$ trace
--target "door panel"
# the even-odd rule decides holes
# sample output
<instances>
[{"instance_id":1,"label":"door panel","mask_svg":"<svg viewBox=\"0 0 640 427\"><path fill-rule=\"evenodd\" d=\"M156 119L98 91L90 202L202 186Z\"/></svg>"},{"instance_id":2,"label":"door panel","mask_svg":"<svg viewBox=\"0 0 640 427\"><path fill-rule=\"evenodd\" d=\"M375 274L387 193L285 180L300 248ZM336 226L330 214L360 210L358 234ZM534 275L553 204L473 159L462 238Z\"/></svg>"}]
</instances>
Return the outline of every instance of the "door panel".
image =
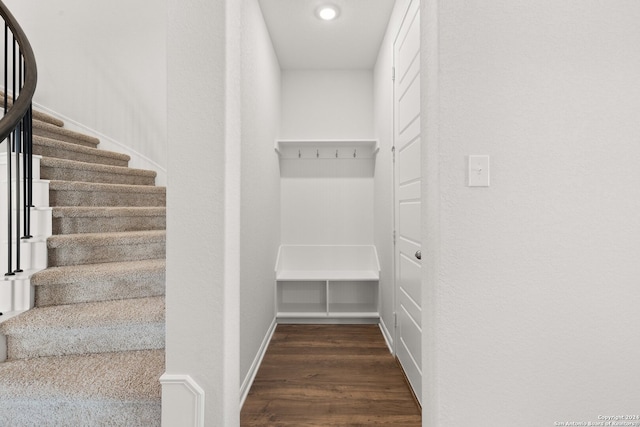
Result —
<instances>
[{"instance_id":1,"label":"door panel","mask_svg":"<svg viewBox=\"0 0 640 427\"><path fill-rule=\"evenodd\" d=\"M402 135L408 128L419 119L420 103L420 88L419 90L420 83L416 75L413 80L411 80L408 87L403 88L401 84L398 85L399 89L402 90L401 96L399 100L398 108L400 109L398 117L399 119L399 130Z\"/></svg>"},{"instance_id":2,"label":"door panel","mask_svg":"<svg viewBox=\"0 0 640 427\"><path fill-rule=\"evenodd\" d=\"M422 374L420 364L415 360L417 356L419 361L421 356L419 350L411 352L415 347L420 348L420 341L418 341L421 335L421 328L417 327L408 317L403 307L398 314L399 330L399 336L396 354L402 365L404 371L411 385L418 400L422 403L421 396L421 389L419 381L416 385L416 381L421 380Z\"/></svg>"},{"instance_id":3,"label":"door panel","mask_svg":"<svg viewBox=\"0 0 640 427\"><path fill-rule=\"evenodd\" d=\"M398 160L403 164L403 168L399 172L399 180L402 185L406 185L410 181L420 178L420 138L416 138L404 147L399 150L398 155Z\"/></svg>"},{"instance_id":4,"label":"door panel","mask_svg":"<svg viewBox=\"0 0 640 427\"><path fill-rule=\"evenodd\" d=\"M421 204L419 200L414 200L404 201L399 204L399 238L413 242L420 242L420 224Z\"/></svg>"},{"instance_id":5,"label":"door panel","mask_svg":"<svg viewBox=\"0 0 640 427\"><path fill-rule=\"evenodd\" d=\"M399 292L399 301L400 305L415 322L420 329L421 327L421 310L417 303L412 299L404 292Z\"/></svg>"},{"instance_id":6,"label":"door panel","mask_svg":"<svg viewBox=\"0 0 640 427\"><path fill-rule=\"evenodd\" d=\"M394 84L394 130L395 164L395 212L397 236L395 250L396 280L396 311L397 321L395 345L396 354L419 401L421 401L421 383L422 379L421 356L421 339L422 335L421 322L421 262L415 255L421 248L421 203L420 194L421 184L420 75L420 27L419 0L412 0L394 44L394 65L396 78Z\"/></svg>"},{"instance_id":7,"label":"door panel","mask_svg":"<svg viewBox=\"0 0 640 427\"><path fill-rule=\"evenodd\" d=\"M420 200L420 191L421 183L418 181L412 183L406 184L399 188L398 189L399 192L397 196L403 200Z\"/></svg>"},{"instance_id":8,"label":"door panel","mask_svg":"<svg viewBox=\"0 0 640 427\"><path fill-rule=\"evenodd\" d=\"M415 323L405 307L402 307L399 318L402 331L402 340L413 364L421 371L421 329L419 325Z\"/></svg>"},{"instance_id":9,"label":"door panel","mask_svg":"<svg viewBox=\"0 0 640 427\"><path fill-rule=\"evenodd\" d=\"M412 259L403 254L402 253L400 261L400 273L404 280L404 285L400 290L400 296L399 301L402 307L406 309L408 313L413 314L411 316L416 324L420 325L421 323L420 303L421 295L421 272L420 265ZM413 307L407 307L407 301L411 301Z\"/></svg>"}]
</instances>

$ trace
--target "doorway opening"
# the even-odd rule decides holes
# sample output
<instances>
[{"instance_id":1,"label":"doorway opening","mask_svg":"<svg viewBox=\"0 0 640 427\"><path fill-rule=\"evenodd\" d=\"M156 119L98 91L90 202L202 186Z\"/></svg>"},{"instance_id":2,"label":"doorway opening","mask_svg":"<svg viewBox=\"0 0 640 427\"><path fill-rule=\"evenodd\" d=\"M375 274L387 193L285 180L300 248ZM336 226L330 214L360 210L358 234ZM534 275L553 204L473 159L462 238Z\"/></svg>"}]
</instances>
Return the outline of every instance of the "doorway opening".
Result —
<instances>
[{"instance_id":1,"label":"doorway opening","mask_svg":"<svg viewBox=\"0 0 640 427\"><path fill-rule=\"evenodd\" d=\"M416 396L420 401L420 297L419 260L416 256L420 249L420 206L419 117L420 111L419 60L419 0L343 0L330 2L337 8L333 20L319 19L320 1L259 0L247 2L243 39L243 102L241 284L241 393L244 399L282 325L375 325L393 359L396 355Z\"/></svg>"}]
</instances>

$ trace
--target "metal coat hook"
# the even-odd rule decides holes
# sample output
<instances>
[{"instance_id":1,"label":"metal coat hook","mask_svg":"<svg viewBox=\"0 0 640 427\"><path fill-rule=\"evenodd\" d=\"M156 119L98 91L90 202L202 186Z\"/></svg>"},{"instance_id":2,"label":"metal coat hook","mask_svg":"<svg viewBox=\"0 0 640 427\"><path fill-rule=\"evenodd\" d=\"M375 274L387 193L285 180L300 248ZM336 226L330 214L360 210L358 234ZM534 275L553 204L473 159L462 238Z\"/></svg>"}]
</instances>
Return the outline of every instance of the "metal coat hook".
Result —
<instances>
[{"instance_id":1,"label":"metal coat hook","mask_svg":"<svg viewBox=\"0 0 640 427\"><path fill-rule=\"evenodd\" d=\"M298 158L301 158L301 152L302 151L298 150Z\"/></svg>"},{"instance_id":2,"label":"metal coat hook","mask_svg":"<svg viewBox=\"0 0 640 427\"><path fill-rule=\"evenodd\" d=\"M353 157L356 158L357 149L354 149Z\"/></svg>"},{"instance_id":3,"label":"metal coat hook","mask_svg":"<svg viewBox=\"0 0 640 427\"><path fill-rule=\"evenodd\" d=\"M338 158L338 150L336 150L335 155L336 158Z\"/></svg>"},{"instance_id":4,"label":"metal coat hook","mask_svg":"<svg viewBox=\"0 0 640 427\"><path fill-rule=\"evenodd\" d=\"M316 157L319 158L319 151L317 148L316 153Z\"/></svg>"}]
</instances>

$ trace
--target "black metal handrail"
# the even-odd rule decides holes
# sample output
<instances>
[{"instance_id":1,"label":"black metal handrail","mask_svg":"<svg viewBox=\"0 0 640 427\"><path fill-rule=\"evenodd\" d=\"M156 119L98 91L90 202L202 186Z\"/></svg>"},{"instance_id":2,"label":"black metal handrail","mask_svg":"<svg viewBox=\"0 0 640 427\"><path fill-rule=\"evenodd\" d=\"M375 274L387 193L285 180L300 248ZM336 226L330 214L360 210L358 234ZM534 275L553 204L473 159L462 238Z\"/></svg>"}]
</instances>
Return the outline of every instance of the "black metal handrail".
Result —
<instances>
[{"instance_id":1,"label":"black metal handrail","mask_svg":"<svg viewBox=\"0 0 640 427\"><path fill-rule=\"evenodd\" d=\"M0 15L5 21L4 40L4 92L2 93L3 115L0 121L0 144L6 141L7 159L7 212L8 232L7 276L23 271L20 264L20 240L30 238L30 209L33 205L32 188L32 177L33 173L32 160L32 101L37 82L37 68L34 54L28 39L14 17L0 0ZM13 257L13 249L15 249L15 264ZM15 230L15 243L12 242Z\"/></svg>"}]
</instances>

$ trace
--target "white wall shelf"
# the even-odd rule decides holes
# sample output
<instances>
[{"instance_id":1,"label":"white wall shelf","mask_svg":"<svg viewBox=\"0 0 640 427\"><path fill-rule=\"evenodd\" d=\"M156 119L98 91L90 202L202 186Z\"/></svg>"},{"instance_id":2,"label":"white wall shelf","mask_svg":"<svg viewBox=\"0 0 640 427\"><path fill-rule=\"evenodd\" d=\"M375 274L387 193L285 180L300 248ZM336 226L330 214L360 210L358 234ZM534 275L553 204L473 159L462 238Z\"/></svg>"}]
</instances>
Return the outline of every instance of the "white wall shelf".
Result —
<instances>
[{"instance_id":1,"label":"white wall shelf","mask_svg":"<svg viewBox=\"0 0 640 427\"><path fill-rule=\"evenodd\" d=\"M310 139L288 140L275 140L275 150L281 159L323 159L327 160L344 159L373 159L379 150L379 144L377 139Z\"/></svg>"},{"instance_id":2,"label":"white wall shelf","mask_svg":"<svg viewBox=\"0 0 640 427\"><path fill-rule=\"evenodd\" d=\"M279 250L276 266L276 312L279 319L292 319L317 321L322 319L337 321L349 319L379 319L378 296L379 263L375 247L371 245L282 245Z\"/></svg>"}]
</instances>

